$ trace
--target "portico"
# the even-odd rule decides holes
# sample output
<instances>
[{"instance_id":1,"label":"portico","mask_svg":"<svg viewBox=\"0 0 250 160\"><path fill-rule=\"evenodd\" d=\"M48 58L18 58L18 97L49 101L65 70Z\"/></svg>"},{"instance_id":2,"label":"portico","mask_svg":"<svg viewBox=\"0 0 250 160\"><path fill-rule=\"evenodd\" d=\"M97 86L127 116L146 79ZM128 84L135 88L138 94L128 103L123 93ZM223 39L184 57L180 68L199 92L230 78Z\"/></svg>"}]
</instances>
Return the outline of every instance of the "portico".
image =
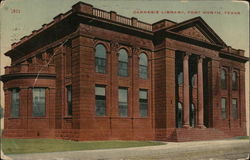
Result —
<instances>
[{"instance_id":1,"label":"portico","mask_svg":"<svg viewBox=\"0 0 250 160\"><path fill-rule=\"evenodd\" d=\"M189 128L191 127L190 122L191 121L190 114L192 109L191 105L193 104L193 97L191 92L190 94L190 90L195 86L193 85L197 86L195 91L197 92L197 106L195 110L198 113L193 115L197 116L192 118L196 119L197 119L197 125L194 127L201 128L205 128L204 123L204 100L203 73L203 62L205 58L205 56L201 55L196 55L192 54L189 52L183 52L182 58L183 68L183 87L182 85L183 91L183 128ZM189 59L191 55L195 57L196 61L196 67L197 73L195 73L194 79L190 77L190 70Z\"/></svg>"}]
</instances>

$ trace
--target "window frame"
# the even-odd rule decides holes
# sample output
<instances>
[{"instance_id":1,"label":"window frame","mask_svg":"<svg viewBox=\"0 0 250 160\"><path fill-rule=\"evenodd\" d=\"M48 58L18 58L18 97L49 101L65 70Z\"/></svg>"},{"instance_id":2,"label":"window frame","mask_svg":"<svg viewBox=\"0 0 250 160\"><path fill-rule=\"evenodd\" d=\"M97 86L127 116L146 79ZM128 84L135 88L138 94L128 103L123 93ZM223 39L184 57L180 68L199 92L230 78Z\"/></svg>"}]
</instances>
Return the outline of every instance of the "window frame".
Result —
<instances>
[{"instance_id":1,"label":"window frame","mask_svg":"<svg viewBox=\"0 0 250 160\"><path fill-rule=\"evenodd\" d=\"M129 75L129 56L127 50L123 48L121 48L118 52L118 76L124 77L128 77ZM126 54L126 56L127 60L125 61L120 60L121 54ZM125 69L120 66L126 66L126 74L125 72L124 76L122 71L124 71ZM126 52L123 52L124 51Z\"/></svg>"},{"instance_id":2,"label":"window frame","mask_svg":"<svg viewBox=\"0 0 250 160\"><path fill-rule=\"evenodd\" d=\"M226 118L227 120L227 102L228 104L227 99L226 97L221 97L221 118L225 120ZM224 98L225 102L225 108L224 106L225 110L223 110L223 105L222 101ZM225 118L224 116L225 114Z\"/></svg>"},{"instance_id":3,"label":"window frame","mask_svg":"<svg viewBox=\"0 0 250 160\"><path fill-rule=\"evenodd\" d=\"M41 117L46 117L46 88L44 87L36 87L32 88L32 117L43 118ZM43 109L42 107L43 111L43 114L41 115L35 115L35 114L34 110L35 112L34 105L34 90L36 90L37 89L41 89L45 92L43 92L44 96L43 100L44 98ZM41 98L42 97L38 98L41 99ZM42 108L40 107L39 107L40 109Z\"/></svg>"},{"instance_id":4,"label":"window frame","mask_svg":"<svg viewBox=\"0 0 250 160\"><path fill-rule=\"evenodd\" d=\"M149 93L148 89L139 89L139 114L141 118L145 118L149 117ZM141 98L141 92L146 92L146 99ZM146 114L147 115L142 115L144 114L143 111L144 109L145 111L145 108L143 108L146 103Z\"/></svg>"},{"instance_id":5,"label":"window frame","mask_svg":"<svg viewBox=\"0 0 250 160\"><path fill-rule=\"evenodd\" d=\"M224 68L221 68L220 75L220 88L224 90L225 90L229 87L227 86L228 84L228 79L227 75L228 77L228 72L226 68L222 67ZM223 77L222 73L226 74L224 75L225 77L225 79L223 79L222 75Z\"/></svg>"},{"instance_id":6,"label":"window frame","mask_svg":"<svg viewBox=\"0 0 250 160\"><path fill-rule=\"evenodd\" d=\"M13 118L19 118L20 116L20 88L12 88L10 89L11 91L11 96L10 111L10 117ZM13 110L14 112L13 107L14 104L16 105L16 103L14 103L13 102L13 92L16 91L15 93L19 94L18 95L18 99L17 99L18 101L18 105L16 111L17 109L17 115L13 115Z\"/></svg>"},{"instance_id":7,"label":"window frame","mask_svg":"<svg viewBox=\"0 0 250 160\"><path fill-rule=\"evenodd\" d=\"M195 122L196 122L195 119L196 119L196 111L195 111L195 106L194 103L191 103L191 105L190 105L190 122L189 121L191 127L195 127L196 124ZM191 115L193 115L193 117L191 117ZM194 118L192 119L192 118ZM192 121L193 121L193 122ZM191 123L192 122L192 123Z\"/></svg>"},{"instance_id":8,"label":"window frame","mask_svg":"<svg viewBox=\"0 0 250 160\"><path fill-rule=\"evenodd\" d=\"M176 128L183 128L183 104L179 101L177 102L176 117ZM179 119L179 112L181 116L181 119Z\"/></svg>"},{"instance_id":9,"label":"window frame","mask_svg":"<svg viewBox=\"0 0 250 160\"><path fill-rule=\"evenodd\" d=\"M107 112L107 100L106 93L107 95L106 91L107 93L106 87L107 86L103 85L96 84L95 87L95 116L99 117L103 117L106 116ZM97 103L98 99L100 102L100 100L104 101L104 107L102 106L104 109L103 108L104 113L98 113L98 111L103 110L101 109L97 106L98 105ZM103 88L104 90L104 95L97 95L97 88ZM97 109L99 108L99 110Z\"/></svg>"},{"instance_id":10,"label":"window frame","mask_svg":"<svg viewBox=\"0 0 250 160\"><path fill-rule=\"evenodd\" d=\"M73 112L72 99L72 85L67 85L66 88L66 106L67 104L66 109L66 116L71 117L73 116ZM69 90L70 92L70 103L69 100ZM72 112L71 113L71 114L68 113ZM71 107L71 112L70 110Z\"/></svg>"},{"instance_id":11,"label":"window frame","mask_svg":"<svg viewBox=\"0 0 250 160\"><path fill-rule=\"evenodd\" d=\"M239 83L238 80L238 72L234 70L232 73L232 90L234 91L238 90ZM235 81L233 78L235 74Z\"/></svg>"},{"instance_id":12,"label":"window frame","mask_svg":"<svg viewBox=\"0 0 250 160\"><path fill-rule=\"evenodd\" d=\"M128 104L129 100L129 91L127 87L119 87L118 90L118 106L119 116L122 117L128 117L129 115L129 102ZM120 90L126 90L127 93L126 98L126 102L121 102L120 99ZM122 115L121 112L121 108L120 103L126 103L126 115Z\"/></svg>"},{"instance_id":13,"label":"window frame","mask_svg":"<svg viewBox=\"0 0 250 160\"><path fill-rule=\"evenodd\" d=\"M238 110L238 98L232 98L232 116L234 120L237 120L239 116L238 115L239 111ZM236 103L236 109L234 106L234 102L233 104L234 99ZM236 111L236 112L235 113L235 111Z\"/></svg>"},{"instance_id":14,"label":"window frame","mask_svg":"<svg viewBox=\"0 0 250 160\"><path fill-rule=\"evenodd\" d=\"M179 86L182 85L183 85L184 80L183 76L183 72L179 72L177 76L177 82Z\"/></svg>"},{"instance_id":15,"label":"window frame","mask_svg":"<svg viewBox=\"0 0 250 160\"><path fill-rule=\"evenodd\" d=\"M139 54L139 64L138 62L139 66L139 71L138 69L139 73L139 78L141 79L145 79L145 80L149 78L149 66L148 68L149 64L148 57L146 53L143 52ZM146 65L140 63L143 62L141 59L143 55L145 55L146 61ZM146 67L146 74L144 74L143 70L145 69Z\"/></svg>"},{"instance_id":16,"label":"window frame","mask_svg":"<svg viewBox=\"0 0 250 160\"><path fill-rule=\"evenodd\" d=\"M95 71L96 73L105 74L107 73L107 50L104 44L100 43L99 43L95 45ZM104 47L101 49L104 49L103 51L105 52L103 53L98 53L100 54L104 54L104 57L99 57L97 56L98 54L97 50L98 51L97 47L99 46L100 46ZM103 65L100 65L97 64L100 63L101 61L101 64L103 63Z\"/></svg>"}]
</instances>

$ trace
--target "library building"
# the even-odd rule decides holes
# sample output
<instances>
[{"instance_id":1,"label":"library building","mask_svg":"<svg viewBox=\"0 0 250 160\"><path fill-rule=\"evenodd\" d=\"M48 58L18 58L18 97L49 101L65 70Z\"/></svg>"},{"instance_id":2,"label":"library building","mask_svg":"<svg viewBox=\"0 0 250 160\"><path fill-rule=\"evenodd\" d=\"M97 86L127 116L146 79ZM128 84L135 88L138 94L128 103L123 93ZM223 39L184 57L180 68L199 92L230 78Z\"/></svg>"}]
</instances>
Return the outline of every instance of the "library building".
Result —
<instances>
[{"instance_id":1,"label":"library building","mask_svg":"<svg viewBox=\"0 0 250 160\"><path fill-rule=\"evenodd\" d=\"M53 21L34 31L29 35L22 37L19 42L13 43L10 50L5 53L11 60L11 65L5 67L5 73L0 78L3 84L5 98L4 137L9 138L50 138L82 141L99 140L140 140L183 141L222 139L246 135L245 73L245 64L249 59L244 56L244 51L227 45L200 16L179 23L165 19L151 24L141 21L134 17L130 18L120 15L114 11L106 11L96 8L90 4L78 2L67 12L54 17Z\"/></svg>"}]
</instances>

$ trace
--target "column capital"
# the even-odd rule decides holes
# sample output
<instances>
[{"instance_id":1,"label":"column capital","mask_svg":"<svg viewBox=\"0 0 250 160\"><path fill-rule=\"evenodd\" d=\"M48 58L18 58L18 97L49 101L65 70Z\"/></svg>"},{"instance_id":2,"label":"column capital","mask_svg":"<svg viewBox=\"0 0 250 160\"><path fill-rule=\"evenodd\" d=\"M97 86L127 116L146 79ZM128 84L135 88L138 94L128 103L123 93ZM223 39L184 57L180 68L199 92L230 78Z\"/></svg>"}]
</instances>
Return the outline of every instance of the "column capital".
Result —
<instances>
[{"instance_id":1,"label":"column capital","mask_svg":"<svg viewBox=\"0 0 250 160\"><path fill-rule=\"evenodd\" d=\"M199 55L198 57L197 55L197 61L198 63L202 63L203 61L203 60L207 57L203 55Z\"/></svg>"},{"instance_id":2,"label":"column capital","mask_svg":"<svg viewBox=\"0 0 250 160\"><path fill-rule=\"evenodd\" d=\"M140 50L140 47L136 46L133 46L132 49L133 54L139 54Z\"/></svg>"},{"instance_id":3,"label":"column capital","mask_svg":"<svg viewBox=\"0 0 250 160\"><path fill-rule=\"evenodd\" d=\"M207 57L203 55L199 55L200 60L201 59L205 59Z\"/></svg>"},{"instance_id":4,"label":"column capital","mask_svg":"<svg viewBox=\"0 0 250 160\"><path fill-rule=\"evenodd\" d=\"M207 56L201 55L200 55L196 58L199 60L204 60L206 57Z\"/></svg>"},{"instance_id":5,"label":"column capital","mask_svg":"<svg viewBox=\"0 0 250 160\"><path fill-rule=\"evenodd\" d=\"M189 52L185 52L183 55L183 60L188 60L189 58L190 55L191 57L191 53Z\"/></svg>"},{"instance_id":6,"label":"column capital","mask_svg":"<svg viewBox=\"0 0 250 160\"><path fill-rule=\"evenodd\" d=\"M187 52L186 50L185 55L190 56L192 55L192 53L188 51Z\"/></svg>"},{"instance_id":7,"label":"column capital","mask_svg":"<svg viewBox=\"0 0 250 160\"><path fill-rule=\"evenodd\" d=\"M118 52L118 50L120 46L118 42L116 41L112 41L110 42L111 52Z\"/></svg>"}]
</instances>

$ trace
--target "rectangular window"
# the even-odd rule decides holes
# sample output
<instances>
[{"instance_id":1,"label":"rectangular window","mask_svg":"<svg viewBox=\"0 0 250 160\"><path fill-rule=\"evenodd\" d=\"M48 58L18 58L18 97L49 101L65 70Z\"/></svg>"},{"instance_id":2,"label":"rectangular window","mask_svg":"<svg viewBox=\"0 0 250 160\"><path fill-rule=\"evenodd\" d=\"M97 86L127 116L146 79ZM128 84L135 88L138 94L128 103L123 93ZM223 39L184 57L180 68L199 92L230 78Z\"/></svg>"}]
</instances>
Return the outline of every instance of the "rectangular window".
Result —
<instances>
[{"instance_id":1,"label":"rectangular window","mask_svg":"<svg viewBox=\"0 0 250 160\"><path fill-rule=\"evenodd\" d=\"M233 119L237 119L238 117L238 112L237 99L233 98L232 101L232 110L233 112L232 113Z\"/></svg>"},{"instance_id":2,"label":"rectangular window","mask_svg":"<svg viewBox=\"0 0 250 160\"><path fill-rule=\"evenodd\" d=\"M19 116L20 98L19 100L19 89L12 89L11 92L11 115L9 115L13 118L18 118Z\"/></svg>"},{"instance_id":3,"label":"rectangular window","mask_svg":"<svg viewBox=\"0 0 250 160\"><path fill-rule=\"evenodd\" d=\"M95 88L95 94L96 110L96 115L99 116L105 116L106 114L106 101L105 90L105 86L101 86L97 85Z\"/></svg>"},{"instance_id":4,"label":"rectangular window","mask_svg":"<svg viewBox=\"0 0 250 160\"><path fill-rule=\"evenodd\" d=\"M117 68L119 68L118 72L119 70L118 74L119 76L123 76L124 77L128 76L128 63L126 62L119 61L119 67Z\"/></svg>"},{"instance_id":5,"label":"rectangular window","mask_svg":"<svg viewBox=\"0 0 250 160\"><path fill-rule=\"evenodd\" d=\"M96 72L101 73L105 73L106 67L106 59L105 58L95 57L96 71Z\"/></svg>"},{"instance_id":6,"label":"rectangular window","mask_svg":"<svg viewBox=\"0 0 250 160\"><path fill-rule=\"evenodd\" d=\"M139 65L139 77L143 79L147 79L148 75L148 70L147 66L143 65Z\"/></svg>"},{"instance_id":7,"label":"rectangular window","mask_svg":"<svg viewBox=\"0 0 250 160\"><path fill-rule=\"evenodd\" d=\"M126 88L119 88L119 94L118 92L119 96L119 115L122 117L127 117L128 115L128 89Z\"/></svg>"},{"instance_id":8,"label":"rectangular window","mask_svg":"<svg viewBox=\"0 0 250 160\"><path fill-rule=\"evenodd\" d=\"M40 117L45 116L45 88L33 88L32 92L33 96L33 107L32 116L36 117Z\"/></svg>"},{"instance_id":9,"label":"rectangular window","mask_svg":"<svg viewBox=\"0 0 250 160\"><path fill-rule=\"evenodd\" d=\"M72 86L70 85L66 87L67 91L67 116L72 116Z\"/></svg>"},{"instance_id":10,"label":"rectangular window","mask_svg":"<svg viewBox=\"0 0 250 160\"><path fill-rule=\"evenodd\" d=\"M222 119L226 119L226 104L227 106L226 98L221 98L221 115Z\"/></svg>"},{"instance_id":11,"label":"rectangular window","mask_svg":"<svg viewBox=\"0 0 250 160\"><path fill-rule=\"evenodd\" d=\"M148 115L148 91L146 90L140 89L139 94L139 98L140 112L140 116L143 117L147 117Z\"/></svg>"}]
</instances>

